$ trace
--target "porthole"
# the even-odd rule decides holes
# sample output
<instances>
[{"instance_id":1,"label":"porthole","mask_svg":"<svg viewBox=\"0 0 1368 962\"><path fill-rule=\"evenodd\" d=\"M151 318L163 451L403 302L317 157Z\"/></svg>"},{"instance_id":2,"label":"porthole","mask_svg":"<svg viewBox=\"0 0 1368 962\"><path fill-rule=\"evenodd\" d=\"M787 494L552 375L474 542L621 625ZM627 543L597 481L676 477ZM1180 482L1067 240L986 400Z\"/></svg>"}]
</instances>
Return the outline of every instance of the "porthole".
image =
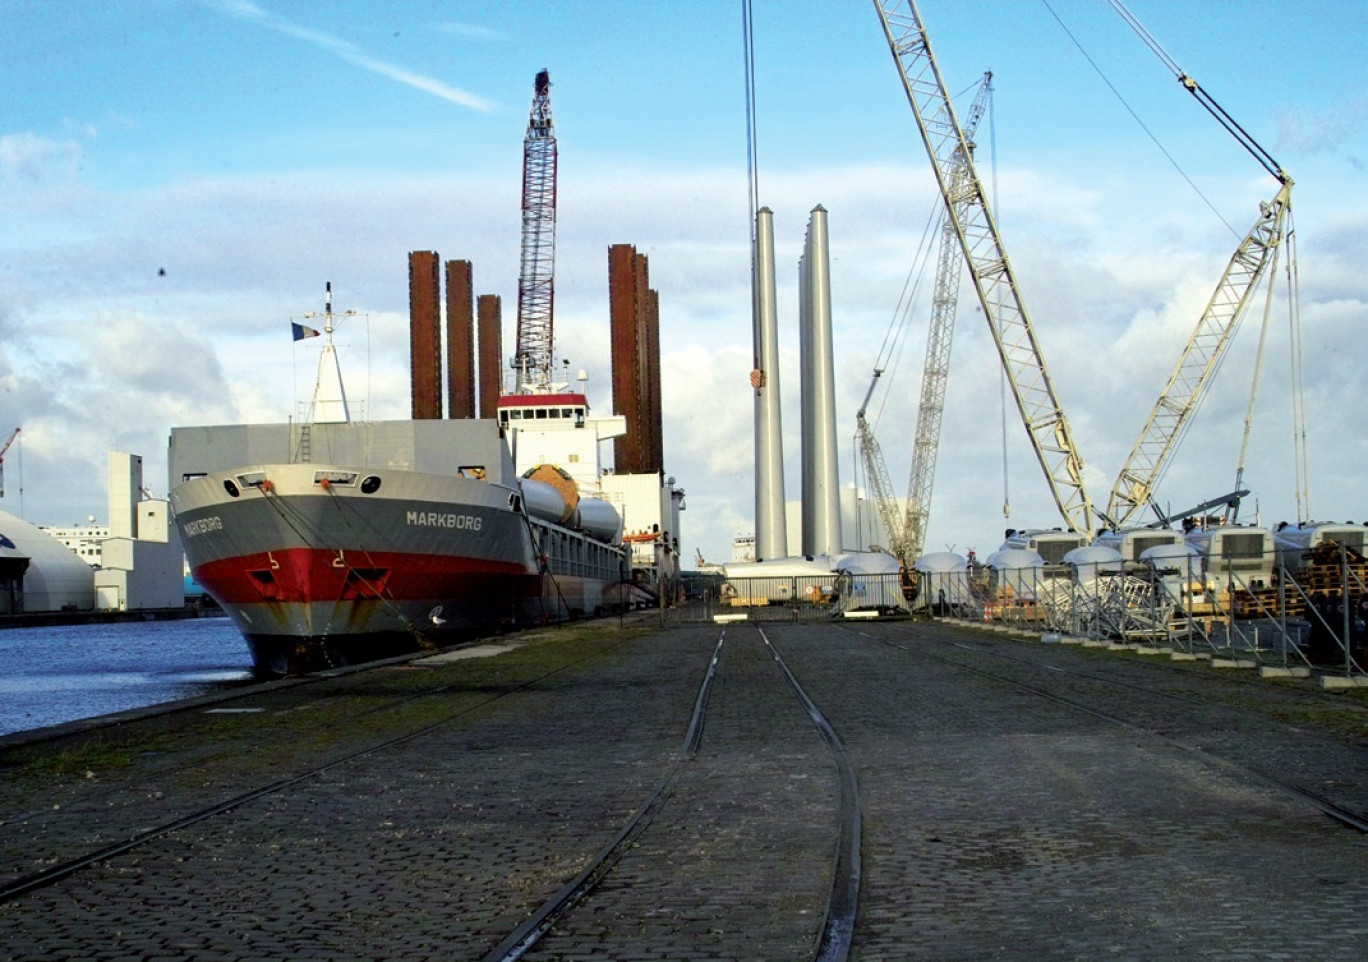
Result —
<instances>
[{"instance_id":1,"label":"porthole","mask_svg":"<svg viewBox=\"0 0 1368 962\"><path fill-rule=\"evenodd\" d=\"M377 476L371 475L363 479L360 486L363 493L372 494L379 490L381 486L381 478Z\"/></svg>"},{"instance_id":2,"label":"porthole","mask_svg":"<svg viewBox=\"0 0 1368 962\"><path fill-rule=\"evenodd\" d=\"M223 483L224 488L228 495L235 498L240 496L240 490L232 479L225 479Z\"/></svg>"}]
</instances>

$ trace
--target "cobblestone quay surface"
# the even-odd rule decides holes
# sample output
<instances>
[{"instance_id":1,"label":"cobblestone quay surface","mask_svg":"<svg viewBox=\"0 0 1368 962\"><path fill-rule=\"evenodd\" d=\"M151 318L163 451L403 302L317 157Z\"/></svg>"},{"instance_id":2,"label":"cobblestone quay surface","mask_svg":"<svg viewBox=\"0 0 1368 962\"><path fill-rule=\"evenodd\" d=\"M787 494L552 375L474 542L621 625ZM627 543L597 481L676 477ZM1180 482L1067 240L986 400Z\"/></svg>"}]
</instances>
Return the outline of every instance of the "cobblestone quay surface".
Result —
<instances>
[{"instance_id":1,"label":"cobblestone quay surface","mask_svg":"<svg viewBox=\"0 0 1368 962\"><path fill-rule=\"evenodd\" d=\"M839 784L832 755L772 659L767 638L838 733L857 769L863 810L863 877L852 959L1368 959L1368 840L1274 783L1281 777L1356 812L1368 812L1368 707L1363 694L1123 654L1009 640L989 633L908 621L871 624L727 626L699 752L681 762L661 808L600 885L524 957L530 960L811 959L831 883ZM659 629L610 621L495 640L483 646L319 678L261 685L226 698L125 716L117 723L0 740L0 888L102 849L107 854L53 882L0 902L0 960L481 959L602 850L674 767L722 628L706 624ZM151 834L144 844L115 852L121 842Z\"/></svg>"}]
</instances>

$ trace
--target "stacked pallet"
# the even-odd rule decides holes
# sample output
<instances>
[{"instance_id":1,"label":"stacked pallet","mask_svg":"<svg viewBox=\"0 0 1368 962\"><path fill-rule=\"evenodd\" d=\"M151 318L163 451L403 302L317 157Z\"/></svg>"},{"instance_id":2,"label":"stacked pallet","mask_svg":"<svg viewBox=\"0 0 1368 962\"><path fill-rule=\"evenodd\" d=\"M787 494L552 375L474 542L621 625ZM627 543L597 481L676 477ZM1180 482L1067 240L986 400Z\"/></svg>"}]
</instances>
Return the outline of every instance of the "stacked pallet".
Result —
<instances>
[{"instance_id":1,"label":"stacked pallet","mask_svg":"<svg viewBox=\"0 0 1368 962\"><path fill-rule=\"evenodd\" d=\"M1234 618L1253 618L1278 617L1284 613L1289 617L1298 617L1304 614L1306 609L1305 601L1300 594L1290 590L1286 593L1284 602L1280 607L1278 586L1253 589L1242 589L1235 591L1231 599L1231 610Z\"/></svg>"},{"instance_id":2,"label":"stacked pallet","mask_svg":"<svg viewBox=\"0 0 1368 962\"><path fill-rule=\"evenodd\" d=\"M1290 577L1306 594L1319 593L1334 596L1342 594L1347 583L1350 595L1360 593L1368 582L1368 560L1352 548L1343 548L1336 542L1323 542L1308 553L1305 565L1294 570Z\"/></svg>"}]
</instances>

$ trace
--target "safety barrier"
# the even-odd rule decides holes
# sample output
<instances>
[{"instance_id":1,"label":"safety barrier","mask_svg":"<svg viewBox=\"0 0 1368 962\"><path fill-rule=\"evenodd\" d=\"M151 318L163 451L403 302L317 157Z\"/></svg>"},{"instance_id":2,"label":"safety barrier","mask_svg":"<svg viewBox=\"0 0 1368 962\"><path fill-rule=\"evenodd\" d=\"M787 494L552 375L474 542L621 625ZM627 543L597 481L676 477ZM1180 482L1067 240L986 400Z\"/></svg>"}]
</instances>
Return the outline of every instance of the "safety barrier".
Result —
<instances>
[{"instance_id":1,"label":"safety barrier","mask_svg":"<svg viewBox=\"0 0 1368 962\"><path fill-rule=\"evenodd\" d=\"M665 617L672 622L707 621L817 621L844 618L887 617L907 616L909 608L898 574L856 575L834 572L829 574L773 577L749 577L726 579L721 576L684 576L678 602L666 609Z\"/></svg>"},{"instance_id":2,"label":"safety barrier","mask_svg":"<svg viewBox=\"0 0 1368 962\"><path fill-rule=\"evenodd\" d=\"M1220 659L1251 666L1368 680L1368 563L1355 552L1333 545L1310 563L1294 569L1281 567L1270 556L1257 577L1231 570L1210 570L1200 555L1165 563L1163 568L1144 562L1118 564L1116 570L1084 577L1069 565L1040 565L1017 569L979 567L921 575L917 602L935 615L964 621L1035 631L1052 636L1171 651L1181 656Z\"/></svg>"}]
</instances>

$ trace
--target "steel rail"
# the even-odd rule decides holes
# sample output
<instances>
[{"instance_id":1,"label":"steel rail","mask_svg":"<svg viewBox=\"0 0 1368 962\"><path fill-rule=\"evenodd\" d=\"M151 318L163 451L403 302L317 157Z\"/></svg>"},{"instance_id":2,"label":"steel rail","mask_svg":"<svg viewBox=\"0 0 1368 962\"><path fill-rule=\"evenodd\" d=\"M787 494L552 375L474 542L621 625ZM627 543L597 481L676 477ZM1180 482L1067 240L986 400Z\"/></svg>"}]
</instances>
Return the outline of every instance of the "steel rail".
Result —
<instances>
[{"instance_id":1,"label":"steel rail","mask_svg":"<svg viewBox=\"0 0 1368 962\"><path fill-rule=\"evenodd\" d=\"M556 675L575 667L593 655L567 664L429 724L333 759L314 767L231 797L102 847L0 885L0 905L61 881L88 867L124 854L152 841L234 810L257 799L271 795L344 765L422 736L508 697L525 691ZM384 707L391 707L451 687L443 686ZM320 673L319 680L329 677L329 673Z\"/></svg>"},{"instance_id":2,"label":"steel rail","mask_svg":"<svg viewBox=\"0 0 1368 962\"><path fill-rule=\"evenodd\" d=\"M482 962L512 962L525 954L563 917L579 903L609 872L622 856L629 844L643 833L665 802L684 762L695 755L701 742L707 706L726 636L724 629L717 642L699 690L686 736L670 768L653 793L647 798L613 839L593 858L585 869L551 896L523 923L484 957Z\"/></svg>"},{"instance_id":3,"label":"steel rail","mask_svg":"<svg viewBox=\"0 0 1368 962\"><path fill-rule=\"evenodd\" d=\"M840 779L839 836L835 851L832 885L813 957L816 962L847 962L853 937L860 882L861 809L853 766L836 732L799 683L762 629L759 635L812 722L822 736L836 763ZM551 896L539 909L485 957L481 962L513 962L524 955L607 876L627 848L642 834L666 800L684 762L695 755L701 739L710 690L718 665L725 636L723 631L698 694L686 739L665 777L614 838L594 857L583 871Z\"/></svg>"},{"instance_id":4,"label":"steel rail","mask_svg":"<svg viewBox=\"0 0 1368 962\"><path fill-rule=\"evenodd\" d=\"M845 962L849 957L857 914L861 872L862 811L854 770L843 744L832 726L803 689L763 630L759 629L761 637L794 693L803 704L811 720L826 742L837 765L841 788L838 840L834 856L833 879L826 912L813 958L817 962Z\"/></svg>"}]
</instances>

